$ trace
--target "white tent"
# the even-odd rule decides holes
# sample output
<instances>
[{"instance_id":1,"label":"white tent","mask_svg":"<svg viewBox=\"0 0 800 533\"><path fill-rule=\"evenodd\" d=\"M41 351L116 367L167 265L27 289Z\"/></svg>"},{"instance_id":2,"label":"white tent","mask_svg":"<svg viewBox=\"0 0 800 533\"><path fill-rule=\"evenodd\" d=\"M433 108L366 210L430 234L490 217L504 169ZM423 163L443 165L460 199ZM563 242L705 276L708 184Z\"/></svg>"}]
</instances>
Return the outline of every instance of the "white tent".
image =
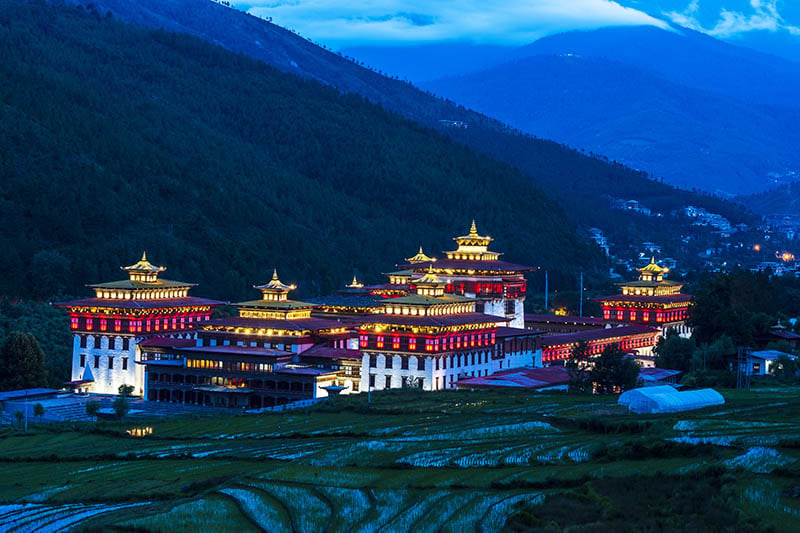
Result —
<instances>
[{"instance_id":1,"label":"white tent","mask_svg":"<svg viewBox=\"0 0 800 533\"><path fill-rule=\"evenodd\" d=\"M634 389L625 392L619 397L618 404L627 406L630 411L637 413L662 413L692 410L715 405L721 405L725 403L724 399L721 394L712 389L705 389L686 391L679 391L670 386L653 386Z\"/></svg>"}]
</instances>

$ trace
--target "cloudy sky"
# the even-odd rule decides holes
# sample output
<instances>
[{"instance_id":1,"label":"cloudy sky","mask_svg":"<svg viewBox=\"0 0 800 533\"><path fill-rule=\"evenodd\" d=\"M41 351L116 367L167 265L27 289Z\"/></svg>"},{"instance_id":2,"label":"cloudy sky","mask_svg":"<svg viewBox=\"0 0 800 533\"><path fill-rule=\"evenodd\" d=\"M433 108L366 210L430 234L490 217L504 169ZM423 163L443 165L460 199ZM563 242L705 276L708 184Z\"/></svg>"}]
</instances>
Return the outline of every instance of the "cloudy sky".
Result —
<instances>
[{"instance_id":1,"label":"cloudy sky","mask_svg":"<svg viewBox=\"0 0 800 533\"><path fill-rule=\"evenodd\" d=\"M759 30L770 32L785 32L800 37L800 0L464 0L255 0L243 1L233 0L234 6L261 17L271 17L276 24L296 30L302 35L336 48L358 45L420 44L451 41L471 41L475 43L519 45L528 43L547 35L564 31L623 25L652 25L662 27L669 21L724 39Z\"/></svg>"},{"instance_id":2,"label":"cloudy sky","mask_svg":"<svg viewBox=\"0 0 800 533\"><path fill-rule=\"evenodd\" d=\"M506 44L526 44L546 35L572 29L588 29L614 25L651 25L664 26L665 23L637 9L626 7L609 0L345 0L267 0L254 3L233 3L259 17L270 17L278 24L298 31L302 35L337 48L361 44L412 44L468 40L479 43Z\"/></svg>"}]
</instances>

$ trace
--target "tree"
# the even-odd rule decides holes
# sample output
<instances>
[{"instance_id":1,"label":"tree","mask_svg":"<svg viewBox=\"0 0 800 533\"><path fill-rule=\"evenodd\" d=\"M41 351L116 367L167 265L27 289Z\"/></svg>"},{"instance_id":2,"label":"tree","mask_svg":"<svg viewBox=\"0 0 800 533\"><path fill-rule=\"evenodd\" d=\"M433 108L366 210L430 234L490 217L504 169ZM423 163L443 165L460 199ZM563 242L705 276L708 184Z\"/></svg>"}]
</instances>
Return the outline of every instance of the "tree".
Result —
<instances>
[{"instance_id":1,"label":"tree","mask_svg":"<svg viewBox=\"0 0 800 533\"><path fill-rule=\"evenodd\" d=\"M90 400L85 403L85 411L88 416L96 420L97 414L100 408L100 403L96 400Z\"/></svg>"},{"instance_id":2,"label":"tree","mask_svg":"<svg viewBox=\"0 0 800 533\"><path fill-rule=\"evenodd\" d=\"M565 364L567 370L570 378L569 385L570 392L585 393L592 393L592 384L590 379L591 361L591 357L589 345L586 341L579 341L572 351L569 358Z\"/></svg>"},{"instance_id":3,"label":"tree","mask_svg":"<svg viewBox=\"0 0 800 533\"><path fill-rule=\"evenodd\" d=\"M45 409L43 405L42 404L37 402L33 407L33 412L34 416L38 417L40 423L42 418L45 413Z\"/></svg>"},{"instance_id":4,"label":"tree","mask_svg":"<svg viewBox=\"0 0 800 533\"><path fill-rule=\"evenodd\" d=\"M24 414L22 410L17 410L13 413L17 421L17 423L21 425L24 417Z\"/></svg>"},{"instance_id":5,"label":"tree","mask_svg":"<svg viewBox=\"0 0 800 533\"><path fill-rule=\"evenodd\" d=\"M602 394L614 393L637 387L640 367L632 358L627 357L624 351L616 344L612 344L605 347L602 353L593 360L594 365L590 373L590 377L597 393Z\"/></svg>"},{"instance_id":6,"label":"tree","mask_svg":"<svg viewBox=\"0 0 800 533\"><path fill-rule=\"evenodd\" d=\"M128 398L134 390L134 386L123 384L118 389L119 395L113 402L112 406L118 418L121 419L125 417L130 410L130 403Z\"/></svg>"},{"instance_id":7,"label":"tree","mask_svg":"<svg viewBox=\"0 0 800 533\"><path fill-rule=\"evenodd\" d=\"M663 368L676 370L680 370L684 372L691 370L692 359L695 348L695 344L694 340L681 337L674 328L669 328L665 336L659 338L653 350L655 357L655 363L658 368Z\"/></svg>"},{"instance_id":8,"label":"tree","mask_svg":"<svg viewBox=\"0 0 800 533\"><path fill-rule=\"evenodd\" d=\"M128 400L126 396L118 396L113 402L112 406L116 414L119 419L123 419L127 415L130 410L130 405Z\"/></svg>"},{"instance_id":9,"label":"tree","mask_svg":"<svg viewBox=\"0 0 800 533\"><path fill-rule=\"evenodd\" d=\"M781 380L788 381L793 381L797 379L797 375L800 370L800 366L798 363L797 359L785 355L781 355L772 365L770 371L772 375Z\"/></svg>"},{"instance_id":10,"label":"tree","mask_svg":"<svg viewBox=\"0 0 800 533\"><path fill-rule=\"evenodd\" d=\"M31 333L12 332L5 340L0 348L0 390L12 390L47 386L47 377L44 354L36 338Z\"/></svg>"}]
</instances>

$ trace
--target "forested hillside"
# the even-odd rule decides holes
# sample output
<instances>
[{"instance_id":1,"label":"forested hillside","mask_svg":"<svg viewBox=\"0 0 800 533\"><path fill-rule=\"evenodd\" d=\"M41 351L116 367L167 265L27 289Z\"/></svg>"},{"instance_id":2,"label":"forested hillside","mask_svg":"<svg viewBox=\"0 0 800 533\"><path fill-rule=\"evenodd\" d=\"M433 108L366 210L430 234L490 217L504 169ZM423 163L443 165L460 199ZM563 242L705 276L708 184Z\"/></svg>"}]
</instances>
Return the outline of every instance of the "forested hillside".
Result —
<instances>
[{"instance_id":1,"label":"forested hillside","mask_svg":"<svg viewBox=\"0 0 800 533\"><path fill-rule=\"evenodd\" d=\"M0 290L5 295L47 297L57 293L84 294L83 283L120 278L119 265L133 262L144 248L152 260L169 266L168 277L201 283L196 293L230 300L252 296L251 284L265 281L275 266L285 280L300 284L299 296L327 292L343 285L356 272L371 282L421 245L433 252L449 247L450 237L467 230L471 218L496 238L496 247L513 261L546 266L566 276L599 263L597 257L578 237L562 211L522 174L351 95L344 95L313 81L283 74L259 62L187 36L129 26L93 11L4 0L0 1L0 169L0 211L2 215Z\"/></svg>"},{"instance_id":2,"label":"forested hillside","mask_svg":"<svg viewBox=\"0 0 800 533\"><path fill-rule=\"evenodd\" d=\"M648 168L638 171L567 148L554 142L522 134L495 120L451 102L427 94L404 82L391 79L369 70L272 23L207 0L65 0L71 3L90 5L100 13L112 12L114 17L135 24L191 34L228 49L243 53L289 73L314 79L345 93L354 93L417 122L435 128L458 142L516 167L565 209L569 218L581 227L601 226L620 247L647 240L661 242L669 254L689 263L696 258L680 250L680 242L671 243L670 238L688 230L677 223L667 228L663 222L632 217L611 208L607 196L638 200L652 209L667 212L690 204L702 206L713 212L720 213L735 222L750 222L751 218L741 207L709 196L676 189L650 177ZM469 128L450 128L447 121L463 121Z\"/></svg>"}]
</instances>

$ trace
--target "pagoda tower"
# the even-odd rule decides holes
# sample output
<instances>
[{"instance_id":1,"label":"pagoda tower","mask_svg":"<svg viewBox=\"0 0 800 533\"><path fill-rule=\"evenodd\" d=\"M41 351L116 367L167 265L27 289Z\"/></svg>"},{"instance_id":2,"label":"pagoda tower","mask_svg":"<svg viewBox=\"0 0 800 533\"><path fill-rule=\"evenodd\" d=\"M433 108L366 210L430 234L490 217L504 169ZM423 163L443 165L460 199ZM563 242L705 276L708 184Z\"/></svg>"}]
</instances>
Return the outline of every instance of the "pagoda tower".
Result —
<instances>
[{"instance_id":1,"label":"pagoda tower","mask_svg":"<svg viewBox=\"0 0 800 533\"><path fill-rule=\"evenodd\" d=\"M402 268L412 271L408 284L412 291L418 278L424 277L429 270L445 281L445 292L471 298L477 300L476 311L496 316L508 321L510 328L524 328L524 316L523 303L525 299L527 283L525 274L535 268L506 262L500 259L501 253L488 250L493 238L479 234L475 221L473 220L467 235L455 237L458 249L451 251L444 251L445 258L437 260L427 256L421 251L416 255L407 259Z\"/></svg>"},{"instance_id":2,"label":"pagoda tower","mask_svg":"<svg viewBox=\"0 0 800 533\"><path fill-rule=\"evenodd\" d=\"M664 332L669 328L675 328L680 334L685 336L691 333L685 322L692 296L681 293L682 283L664 278L670 270L657 264L653 256L647 265L638 269L639 275L638 280L616 284L620 287L620 294L593 299L601 304L604 320L625 323L634 323L658 327Z\"/></svg>"},{"instance_id":3,"label":"pagoda tower","mask_svg":"<svg viewBox=\"0 0 800 533\"><path fill-rule=\"evenodd\" d=\"M134 395L142 395L144 387L143 373L137 357L137 344L143 339L155 336L186 338L194 337L194 328L210 319L212 309L224 302L192 297L187 294L194 284L163 279L159 277L166 267L151 264L143 252L141 259L132 265L121 267L129 276L126 280L88 285L95 293L94 297L55 303L52 305L68 309L73 337L73 359L70 385L77 389L106 394L117 394L120 385L134 385Z\"/></svg>"}]
</instances>

